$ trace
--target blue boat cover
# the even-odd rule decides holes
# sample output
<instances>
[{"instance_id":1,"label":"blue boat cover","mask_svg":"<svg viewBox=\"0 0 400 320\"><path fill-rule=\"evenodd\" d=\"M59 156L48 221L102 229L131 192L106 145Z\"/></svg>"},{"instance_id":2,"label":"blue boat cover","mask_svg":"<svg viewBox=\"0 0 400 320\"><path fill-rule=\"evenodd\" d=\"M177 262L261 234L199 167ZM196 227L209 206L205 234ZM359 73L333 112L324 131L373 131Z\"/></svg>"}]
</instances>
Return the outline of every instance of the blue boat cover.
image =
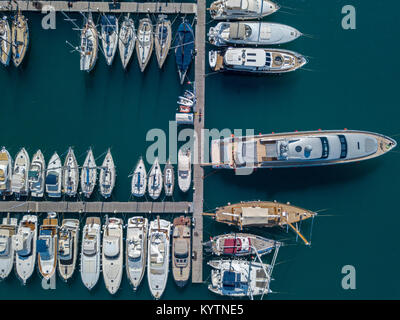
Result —
<instances>
[{"instance_id":1,"label":"blue boat cover","mask_svg":"<svg viewBox=\"0 0 400 320\"><path fill-rule=\"evenodd\" d=\"M230 288L234 288L236 284L236 276L235 272L227 271L223 273L223 282L222 280L223 286L224 288L228 287Z\"/></svg>"},{"instance_id":2,"label":"blue boat cover","mask_svg":"<svg viewBox=\"0 0 400 320\"><path fill-rule=\"evenodd\" d=\"M57 176L53 174L49 174L48 176L47 174L46 180L46 184L52 185L56 185L57 183Z\"/></svg>"},{"instance_id":3,"label":"blue boat cover","mask_svg":"<svg viewBox=\"0 0 400 320\"><path fill-rule=\"evenodd\" d=\"M178 69L184 72L187 70L192 60L193 51L194 47L194 35L193 30L190 24L185 20L179 25L177 37L175 43L176 48L175 52Z\"/></svg>"},{"instance_id":4,"label":"blue boat cover","mask_svg":"<svg viewBox=\"0 0 400 320\"><path fill-rule=\"evenodd\" d=\"M44 235L51 236L52 232L52 231L48 229L45 229L40 231L40 235Z\"/></svg>"},{"instance_id":5,"label":"blue boat cover","mask_svg":"<svg viewBox=\"0 0 400 320\"><path fill-rule=\"evenodd\" d=\"M38 239L37 242L37 251L41 253L44 252L48 252L48 249L46 244L46 240L40 239Z\"/></svg>"}]
</instances>

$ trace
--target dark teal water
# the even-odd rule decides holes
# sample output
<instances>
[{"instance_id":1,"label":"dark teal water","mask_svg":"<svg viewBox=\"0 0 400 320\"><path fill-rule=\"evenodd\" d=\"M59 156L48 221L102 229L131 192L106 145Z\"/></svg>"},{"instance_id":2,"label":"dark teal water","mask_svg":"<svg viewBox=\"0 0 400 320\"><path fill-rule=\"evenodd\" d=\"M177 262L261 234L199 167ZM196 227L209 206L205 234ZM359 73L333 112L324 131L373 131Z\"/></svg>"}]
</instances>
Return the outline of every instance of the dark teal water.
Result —
<instances>
[{"instance_id":1,"label":"dark teal water","mask_svg":"<svg viewBox=\"0 0 400 320\"><path fill-rule=\"evenodd\" d=\"M370 1L306 1L282 0L283 9L264 20L288 24L313 37L304 37L282 47L297 51L309 57L309 63L304 70L282 76L258 77L221 74L210 74L206 79L206 128L253 129L258 132L345 128L368 130L394 136L399 133L397 99L397 75L400 64L395 55L398 46L399 30L395 27L397 3L378 3ZM353 299L400 298L399 275L400 257L397 248L397 226L399 219L395 202L398 192L399 150L380 158L359 164L323 168L259 171L250 176L237 177L231 172L205 170L205 211L230 202L256 199L286 201L314 210L324 210L314 222L311 249L295 241L295 236L290 232L271 230L260 234L286 240L292 245L280 249L271 289L277 293L269 295L268 299ZM91 74L80 73L78 53L71 53L64 40L78 44L78 34L58 15L56 30L41 30L39 14L28 14L31 39L29 52L22 67L18 70L11 66L0 71L1 103L3 114L1 142L14 156L23 145L31 154L41 147L47 160L55 150L63 154L70 145L75 147L79 162L83 162L85 150L91 145L97 157L111 145L117 168L118 178L112 199L122 201L129 200L130 182L128 176L140 155L144 155L151 142L146 142L146 133L153 128L168 129L168 121L174 119L177 97L181 92L173 55L167 59L161 72L154 56L144 74L140 73L135 53L128 72L123 71L118 56L110 69L102 56ZM68 285L57 279L57 290L43 290L37 273L24 288L13 274L0 284L0 299L151 299L146 277L137 293L132 292L125 275L119 292L114 296L109 295L101 278L95 289L90 293L82 286L78 271ZM188 285L183 291L177 288L170 277L163 299L218 299L203 285ZM357 30L343 30L341 26L341 8L348 3L354 5L357 11ZM343 265L353 265L356 269L356 290L346 290L341 287ZM204 238L232 230L205 217ZM176 192L173 199L184 200L192 197ZM303 223L303 231L308 237L311 223ZM209 269L205 268L204 279L208 279ZM81 24L80 15L72 15L77 21ZM193 67L188 78L193 79Z\"/></svg>"}]
</instances>

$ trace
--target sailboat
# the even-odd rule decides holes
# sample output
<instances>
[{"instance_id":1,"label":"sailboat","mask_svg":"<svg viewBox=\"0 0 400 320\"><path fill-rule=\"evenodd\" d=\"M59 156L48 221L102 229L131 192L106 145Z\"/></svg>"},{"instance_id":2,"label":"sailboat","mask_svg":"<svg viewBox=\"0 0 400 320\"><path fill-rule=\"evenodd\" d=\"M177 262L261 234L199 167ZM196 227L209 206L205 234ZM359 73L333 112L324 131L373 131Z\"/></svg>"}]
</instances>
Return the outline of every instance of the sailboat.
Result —
<instances>
[{"instance_id":1,"label":"sailboat","mask_svg":"<svg viewBox=\"0 0 400 320\"><path fill-rule=\"evenodd\" d=\"M148 190L150 197L154 200L155 200L160 196L162 189L163 185L163 181L162 172L160 167L158 158L156 158L153 164L149 173L148 184Z\"/></svg>"},{"instance_id":2,"label":"sailboat","mask_svg":"<svg viewBox=\"0 0 400 320\"><path fill-rule=\"evenodd\" d=\"M147 65L150 59L153 49L154 42L153 39L153 29L152 24L150 19L144 18L139 21L139 26L137 32L136 50L140 68L142 73Z\"/></svg>"},{"instance_id":3,"label":"sailboat","mask_svg":"<svg viewBox=\"0 0 400 320\"><path fill-rule=\"evenodd\" d=\"M29 192L28 174L30 166L30 161L29 156L25 149L26 148L22 148L16 156L14 164L14 168L11 183L11 190L15 195L18 200L22 196L27 196Z\"/></svg>"},{"instance_id":4,"label":"sailboat","mask_svg":"<svg viewBox=\"0 0 400 320\"><path fill-rule=\"evenodd\" d=\"M28 174L28 179L29 189L32 197L36 197L39 198L43 197L44 193L45 185L45 170L46 168L45 163L45 159L40 149L34 155L31 162Z\"/></svg>"},{"instance_id":5,"label":"sailboat","mask_svg":"<svg viewBox=\"0 0 400 320\"><path fill-rule=\"evenodd\" d=\"M175 50L176 62L180 79L180 84L183 84L186 74L193 57L194 43L194 35L193 30L191 26L186 19L183 19L183 22L179 25L175 42L175 46L176 46Z\"/></svg>"},{"instance_id":6,"label":"sailboat","mask_svg":"<svg viewBox=\"0 0 400 320\"><path fill-rule=\"evenodd\" d=\"M182 192L186 192L189 190L191 183L191 152L190 148L183 148L183 147L179 150L178 155L178 185Z\"/></svg>"},{"instance_id":7,"label":"sailboat","mask_svg":"<svg viewBox=\"0 0 400 320\"><path fill-rule=\"evenodd\" d=\"M164 168L164 188L166 196L172 196L173 194L175 182L175 179L174 168L169 160L168 160Z\"/></svg>"},{"instance_id":8,"label":"sailboat","mask_svg":"<svg viewBox=\"0 0 400 320\"><path fill-rule=\"evenodd\" d=\"M191 218L182 216L173 220L173 229L172 252L172 265L173 277L176 284L180 287L184 287L187 283L189 279L190 275L191 267Z\"/></svg>"},{"instance_id":9,"label":"sailboat","mask_svg":"<svg viewBox=\"0 0 400 320\"><path fill-rule=\"evenodd\" d=\"M128 278L132 285L135 292L142 280L146 266L147 250L147 244L148 222L147 218L136 216L128 219L127 231L126 244L126 270Z\"/></svg>"},{"instance_id":10,"label":"sailboat","mask_svg":"<svg viewBox=\"0 0 400 320\"><path fill-rule=\"evenodd\" d=\"M3 146L0 152L0 195L4 197L12 194L11 186L11 182L13 167L13 162L11 157L9 153L5 147Z\"/></svg>"},{"instance_id":11,"label":"sailboat","mask_svg":"<svg viewBox=\"0 0 400 320\"><path fill-rule=\"evenodd\" d=\"M57 261L57 257L58 229L58 221L57 216L55 212L49 212L48 216L40 227L39 232L39 237L37 241L38 263L38 267L40 273L44 279L49 280L54 274L56 270Z\"/></svg>"},{"instance_id":12,"label":"sailboat","mask_svg":"<svg viewBox=\"0 0 400 320\"><path fill-rule=\"evenodd\" d=\"M165 289L168 277L169 269L170 234L171 232L171 222L161 219L160 220L158 215L156 220L150 222L148 244L148 251L149 249L147 264L147 275L149 287L152 295L155 299L160 299Z\"/></svg>"},{"instance_id":13,"label":"sailboat","mask_svg":"<svg viewBox=\"0 0 400 320\"><path fill-rule=\"evenodd\" d=\"M83 284L90 290L95 286L98 281L100 273L100 269L101 233L101 222L99 217L88 217L85 224L82 235L81 254L80 253L81 258L80 271Z\"/></svg>"},{"instance_id":14,"label":"sailboat","mask_svg":"<svg viewBox=\"0 0 400 320\"><path fill-rule=\"evenodd\" d=\"M115 184L116 174L114 162L111 153L110 149L109 148L102 164L102 166L100 170L100 178L99 176L100 191L101 195L105 198L109 198L111 195Z\"/></svg>"},{"instance_id":15,"label":"sailboat","mask_svg":"<svg viewBox=\"0 0 400 320\"><path fill-rule=\"evenodd\" d=\"M28 48L29 42L29 29L27 19L23 16L19 10L16 15L15 15L11 30L12 36L12 57L15 67L18 67L22 62L26 54Z\"/></svg>"},{"instance_id":16,"label":"sailboat","mask_svg":"<svg viewBox=\"0 0 400 320\"><path fill-rule=\"evenodd\" d=\"M79 219L63 219L61 227L59 231L58 248L58 270L61 277L64 281L66 281L71 278L74 272L76 264L77 259L78 247L79 223Z\"/></svg>"},{"instance_id":17,"label":"sailboat","mask_svg":"<svg viewBox=\"0 0 400 320\"><path fill-rule=\"evenodd\" d=\"M154 40L155 50L158 64L161 69L167 57L171 44L172 39L171 22L168 20L166 15L159 15L157 23L155 28L156 28Z\"/></svg>"},{"instance_id":18,"label":"sailboat","mask_svg":"<svg viewBox=\"0 0 400 320\"><path fill-rule=\"evenodd\" d=\"M33 273L35 267L36 259L36 253L37 229L37 216L33 215L24 215L18 226L17 234L13 236L13 242L15 249L16 254L15 256L16 262L15 260L16 273L18 278L23 282L24 286Z\"/></svg>"},{"instance_id":19,"label":"sailboat","mask_svg":"<svg viewBox=\"0 0 400 320\"><path fill-rule=\"evenodd\" d=\"M126 69L128 64L129 63L135 47L136 39L136 33L133 19L130 18L128 13L128 15L124 17L124 20L121 25L119 37L119 51L123 68Z\"/></svg>"},{"instance_id":20,"label":"sailboat","mask_svg":"<svg viewBox=\"0 0 400 320\"><path fill-rule=\"evenodd\" d=\"M147 174L146 170L145 165L142 158L141 157L136 167L132 177L131 188L131 192L134 196L138 197L142 197L145 194L147 185Z\"/></svg>"},{"instance_id":21,"label":"sailboat","mask_svg":"<svg viewBox=\"0 0 400 320\"><path fill-rule=\"evenodd\" d=\"M72 197L76 196L79 180L79 169L75 155L73 149L70 147L67 154L64 164L63 171L63 192L67 195L71 197Z\"/></svg>"},{"instance_id":22,"label":"sailboat","mask_svg":"<svg viewBox=\"0 0 400 320\"><path fill-rule=\"evenodd\" d=\"M7 278L11 271L13 267L14 263L14 247L12 243L12 237L16 234L17 228L17 218L10 218L10 214L8 213L6 218L2 218L2 224L0 224L0 280Z\"/></svg>"},{"instance_id":23,"label":"sailboat","mask_svg":"<svg viewBox=\"0 0 400 320\"><path fill-rule=\"evenodd\" d=\"M47 169L46 180L46 191L49 197L52 198L57 198L61 197L62 172L62 168L61 161L57 153L58 152L55 152L50 159Z\"/></svg>"},{"instance_id":24,"label":"sailboat","mask_svg":"<svg viewBox=\"0 0 400 320\"><path fill-rule=\"evenodd\" d=\"M117 49L118 43L119 28L118 19L113 15L102 15L100 23L101 27L101 36L103 51L108 65L111 65L112 63Z\"/></svg>"},{"instance_id":25,"label":"sailboat","mask_svg":"<svg viewBox=\"0 0 400 320\"><path fill-rule=\"evenodd\" d=\"M8 22L7 17L3 17L0 21L0 61L4 66L8 66L10 61L11 53L12 40L11 35L11 30Z\"/></svg>"},{"instance_id":26,"label":"sailboat","mask_svg":"<svg viewBox=\"0 0 400 320\"><path fill-rule=\"evenodd\" d=\"M123 226L122 219L113 217L110 218L106 217L106 222L102 229L104 229L103 238L102 262L103 276L106 287L110 294L115 294L120 286L123 270Z\"/></svg>"},{"instance_id":27,"label":"sailboat","mask_svg":"<svg viewBox=\"0 0 400 320\"><path fill-rule=\"evenodd\" d=\"M83 193L86 198L90 198L91 194L92 194L96 184L97 178L97 169L92 149L90 148L87 153L83 166L81 170L81 175L80 179L81 189Z\"/></svg>"},{"instance_id":28,"label":"sailboat","mask_svg":"<svg viewBox=\"0 0 400 320\"><path fill-rule=\"evenodd\" d=\"M92 70L96 63L98 55L98 33L95 25L93 21L92 14L93 13L89 12L87 17L83 28L81 32L80 55L80 70L89 72Z\"/></svg>"}]
</instances>

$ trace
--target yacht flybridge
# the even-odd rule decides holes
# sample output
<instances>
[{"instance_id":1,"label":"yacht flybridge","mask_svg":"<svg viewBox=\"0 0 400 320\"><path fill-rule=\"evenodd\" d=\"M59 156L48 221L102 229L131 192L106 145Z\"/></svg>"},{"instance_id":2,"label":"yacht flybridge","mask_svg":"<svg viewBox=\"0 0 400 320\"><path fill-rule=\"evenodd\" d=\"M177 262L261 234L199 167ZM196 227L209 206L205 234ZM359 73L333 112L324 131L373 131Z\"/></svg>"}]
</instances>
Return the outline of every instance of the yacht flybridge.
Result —
<instances>
[{"instance_id":1,"label":"yacht flybridge","mask_svg":"<svg viewBox=\"0 0 400 320\"><path fill-rule=\"evenodd\" d=\"M271 1L267 0L218 0L211 3L209 10L212 18L216 20L234 19L243 20L256 19L264 17L271 14L275 12L279 9L279 5Z\"/></svg>"},{"instance_id":2,"label":"yacht flybridge","mask_svg":"<svg viewBox=\"0 0 400 320\"><path fill-rule=\"evenodd\" d=\"M394 139L380 134L365 131L347 130L323 130L319 131L313 131L258 135L258 136L231 137L211 141L211 161L214 168L219 169L242 169L292 167L300 167L339 164L371 159L384 154L393 149L397 144Z\"/></svg>"},{"instance_id":3,"label":"yacht flybridge","mask_svg":"<svg viewBox=\"0 0 400 320\"><path fill-rule=\"evenodd\" d=\"M224 51L225 50L211 50L209 53L209 66L215 71L231 71L266 74L279 74L294 71L304 66L307 62L305 57L295 52L282 49L260 48L234 48L230 47Z\"/></svg>"}]
</instances>

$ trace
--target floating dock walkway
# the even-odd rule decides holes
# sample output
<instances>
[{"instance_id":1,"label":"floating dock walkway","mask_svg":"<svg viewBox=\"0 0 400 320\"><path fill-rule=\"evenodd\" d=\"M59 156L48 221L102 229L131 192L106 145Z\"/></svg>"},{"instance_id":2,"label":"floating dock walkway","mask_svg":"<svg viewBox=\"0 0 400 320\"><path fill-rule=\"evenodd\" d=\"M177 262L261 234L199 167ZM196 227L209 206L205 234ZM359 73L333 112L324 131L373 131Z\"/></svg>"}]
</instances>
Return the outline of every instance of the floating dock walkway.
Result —
<instances>
[{"instance_id":1,"label":"floating dock walkway","mask_svg":"<svg viewBox=\"0 0 400 320\"><path fill-rule=\"evenodd\" d=\"M22 11L37 11L41 12L47 5L53 7L55 11L76 12L84 12L88 11L88 7L92 12L132 13L153 13L176 14L178 13L183 14L195 14L197 11L197 5L194 3L148 2L140 3L142 2L117 2L115 6L113 2L87 1L32 1L21 0L17 1L12 1L10 6L10 1L0 1L0 11L11 11L16 10L18 3L18 8Z\"/></svg>"}]
</instances>

